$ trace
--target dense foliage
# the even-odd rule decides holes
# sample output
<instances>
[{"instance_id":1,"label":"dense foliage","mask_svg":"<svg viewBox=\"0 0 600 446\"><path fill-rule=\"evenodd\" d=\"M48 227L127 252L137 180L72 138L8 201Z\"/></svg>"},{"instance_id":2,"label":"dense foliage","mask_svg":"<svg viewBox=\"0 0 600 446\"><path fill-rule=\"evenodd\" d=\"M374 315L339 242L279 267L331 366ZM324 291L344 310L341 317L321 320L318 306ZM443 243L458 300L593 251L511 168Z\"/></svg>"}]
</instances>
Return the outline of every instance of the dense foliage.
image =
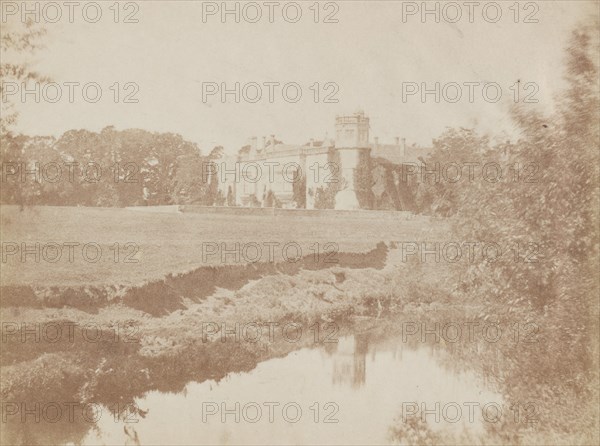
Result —
<instances>
[{"instance_id":1,"label":"dense foliage","mask_svg":"<svg viewBox=\"0 0 600 446\"><path fill-rule=\"evenodd\" d=\"M183 139L180 135L152 133L142 130L130 130L118 131L110 126L98 133L85 130L70 130L59 138L16 136L9 133L2 136L0 156L3 164L1 202L7 204L32 205L54 205L117 206L185 204L197 204L212 205L219 200L217 186L218 179L205 164L221 156L222 148L215 148L209 156L201 156L198 146Z\"/></svg>"},{"instance_id":2,"label":"dense foliage","mask_svg":"<svg viewBox=\"0 0 600 446\"><path fill-rule=\"evenodd\" d=\"M600 103L598 85L598 24L575 31L566 52L566 88L557 100L556 112L547 116L521 106L511 111L521 136L516 142L491 145L488 139L466 129L450 130L437 140L428 162L455 162L496 163L503 167L503 177L495 181L478 177L467 185L456 182L424 183L422 203L430 214L449 217L453 224L452 240L499 244L502 254L495 260L485 256L476 256L473 262L457 262L447 290L460 302L474 302L484 307L483 318L507 324L527 323L536 328L535 344L506 348L496 345L487 352L491 357L501 351L503 355L501 381L510 401L533 401L545 411L544 427L555 432L587 432L597 432L598 334L599 195ZM514 166L520 166L519 176Z\"/></svg>"}]
</instances>

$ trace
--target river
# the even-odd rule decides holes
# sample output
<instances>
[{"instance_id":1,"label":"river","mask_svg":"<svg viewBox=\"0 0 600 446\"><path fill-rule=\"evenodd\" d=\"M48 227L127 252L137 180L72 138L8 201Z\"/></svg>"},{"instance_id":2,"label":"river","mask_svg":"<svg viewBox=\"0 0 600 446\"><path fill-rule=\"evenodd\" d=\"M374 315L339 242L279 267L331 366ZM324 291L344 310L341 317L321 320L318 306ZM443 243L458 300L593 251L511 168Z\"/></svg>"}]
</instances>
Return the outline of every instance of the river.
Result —
<instances>
[{"instance_id":1,"label":"river","mask_svg":"<svg viewBox=\"0 0 600 446\"><path fill-rule=\"evenodd\" d=\"M394 427L408 434L419 435L409 429L425 410L424 420L431 431L479 434L485 433L485 424L493 421L494 410L502 405L502 397L472 370L454 366L452 358L444 346L427 344L407 345L400 335L374 336L367 332L339 338L338 342L294 351L281 358L270 359L262 362L249 372L228 374L219 381L189 382L181 393L168 393L152 390L135 400L141 413L115 420L110 417L102 417L84 439L83 444L174 444L389 444L399 440L391 434Z\"/></svg>"}]
</instances>

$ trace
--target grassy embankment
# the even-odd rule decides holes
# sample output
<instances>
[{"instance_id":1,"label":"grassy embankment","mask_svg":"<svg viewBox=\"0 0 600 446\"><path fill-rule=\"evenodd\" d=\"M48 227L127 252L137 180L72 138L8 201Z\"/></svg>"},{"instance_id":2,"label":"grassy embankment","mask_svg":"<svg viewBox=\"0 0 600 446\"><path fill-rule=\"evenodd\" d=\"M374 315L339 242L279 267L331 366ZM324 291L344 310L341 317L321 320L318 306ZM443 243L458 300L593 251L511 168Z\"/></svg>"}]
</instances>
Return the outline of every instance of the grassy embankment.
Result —
<instances>
[{"instance_id":1,"label":"grassy embankment","mask_svg":"<svg viewBox=\"0 0 600 446\"><path fill-rule=\"evenodd\" d=\"M410 305L419 293L401 271L406 265L398 265L384 241L425 239L431 235L422 218L410 221L378 221L371 218L319 219L264 218L190 214L152 214L114 209L60 208L37 208L20 211L8 208L2 211L2 240L14 242L98 242L105 250L115 242L134 242L141 247L139 264L117 264L111 257L95 264L82 261L50 263L29 261L4 264L2 296L2 320L18 324L77 324L78 328L91 324L107 333L100 342L85 342L78 331L73 342L63 336L59 342L21 342L20 336L10 336L3 344L2 369L2 396L4 400L35 401L129 402L150 390L180 391L190 380L218 379L233 371L251 370L258 362L315 343L307 328L315 323L336 323L340 329L336 337L374 326L370 317L382 316ZM303 248L304 258L295 263L285 262L219 265L214 259L208 266L202 259L202 242L296 242ZM258 343L203 342L206 322L228 325L256 322L300 323L305 333L298 343L283 342L280 336L271 343L266 333ZM316 262L309 247L314 243L338 243L337 263ZM140 342L115 342L112 333L115 328ZM429 288L431 281L414 275L415 282ZM56 428L56 440L60 442L62 431Z\"/></svg>"}]
</instances>

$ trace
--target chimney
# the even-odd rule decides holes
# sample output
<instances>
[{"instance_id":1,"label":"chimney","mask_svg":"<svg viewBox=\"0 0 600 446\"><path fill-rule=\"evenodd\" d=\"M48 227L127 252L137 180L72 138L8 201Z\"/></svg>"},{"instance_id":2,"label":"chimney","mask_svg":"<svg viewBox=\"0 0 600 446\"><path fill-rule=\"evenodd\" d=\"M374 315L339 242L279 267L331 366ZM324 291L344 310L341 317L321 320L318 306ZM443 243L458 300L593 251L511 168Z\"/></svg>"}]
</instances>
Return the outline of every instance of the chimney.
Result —
<instances>
[{"instance_id":1,"label":"chimney","mask_svg":"<svg viewBox=\"0 0 600 446\"><path fill-rule=\"evenodd\" d=\"M276 135L272 134L270 136L270 142L271 150L275 145L275 136Z\"/></svg>"},{"instance_id":2,"label":"chimney","mask_svg":"<svg viewBox=\"0 0 600 446\"><path fill-rule=\"evenodd\" d=\"M308 147L313 148L314 146L314 139L312 138L310 138L310 146Z\"/></svg>"},{"instance_id":3,"label":"chimney","mask_svg":"<svg viewBox=\"0 0 600 446\"><path fill-rule=\"evenodd\" d=\"M395 139L395 145L400 145L400 138L396 136Z\"/></svg>"},{"instance_id":4,"label":"chimney","mask_svg":"<svg viewBox=\"0 0 600 446\"><path fill-rule=\"evenodd\" d=\"M263 135L262 140L261 150L264 150L266 146L266 136L264 136Z\"/></svg>"},{"instance_id":5,"label":"chimney","mask_svg":"<svg viewBox=\"0 0 600 446\"><path fill-rule=\"evenodd\" d=\"M401 156L404 157L406 156L406 138L402 138L401 152Z\"/></svg>"},{"instance_id":6,"label":"chimney","mask_svg":"<svg viewBox=\"0 0 600 446\"><path fill-rule=\"evenodd\" d=\"M378 148L379 144L379 139L378 137L374 137L374 144L376 149Z\"/></svg>"}]
</instances>

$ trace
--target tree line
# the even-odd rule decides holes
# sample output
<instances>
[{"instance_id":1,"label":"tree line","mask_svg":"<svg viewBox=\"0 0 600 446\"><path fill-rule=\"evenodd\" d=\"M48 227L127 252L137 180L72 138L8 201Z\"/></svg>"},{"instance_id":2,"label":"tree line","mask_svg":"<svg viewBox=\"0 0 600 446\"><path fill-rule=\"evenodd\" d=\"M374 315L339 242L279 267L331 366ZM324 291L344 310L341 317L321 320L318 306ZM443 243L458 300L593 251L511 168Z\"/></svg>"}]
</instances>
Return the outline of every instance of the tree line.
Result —
<instances>
[{"instance_id":1,"label":"tree line","mask_svg":"<svg viewBox=\"0 0 600 446\"><path fill-rule=\"evenodd\" d=\"M135 129L119 131L110 126L101 131L75 130L67 131L58 138L5 134L1 136L2 184L0 195L1 202L5 204L31 205L98 206L114 207L149 205L192 204L213 205L218 198L217 178L206 174L203 164L210 162L222 155L222 147L215 147L209 155L203 156L196 144L186 141L179 135L171 133L156 133Z\"/></svg>"}]
</instances>

